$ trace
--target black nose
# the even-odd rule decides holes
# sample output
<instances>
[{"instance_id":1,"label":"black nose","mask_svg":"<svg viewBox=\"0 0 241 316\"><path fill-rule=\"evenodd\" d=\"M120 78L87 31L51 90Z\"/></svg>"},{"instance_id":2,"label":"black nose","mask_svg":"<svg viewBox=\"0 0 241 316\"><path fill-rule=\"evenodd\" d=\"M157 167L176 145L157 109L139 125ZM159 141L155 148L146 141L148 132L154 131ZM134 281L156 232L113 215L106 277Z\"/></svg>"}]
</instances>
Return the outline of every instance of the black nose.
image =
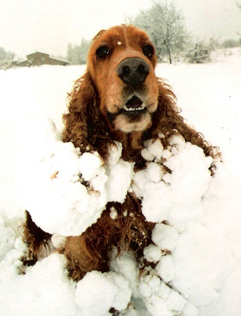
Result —
<instances>
[{"instance_id":1,"label":"black nose","mask_svg":"<svg viewBox=\"0 0 241 316\"><path fill-rule=\"evenodd\" d=\"M150 69L149 65L142 59L137 57L132 57L134 58L129 58L125 59L121 62L120 63L117 68L117 73L124 83L129 84L127 85L135 86L144 82L146 78L149 73Z\"/></svg>"}]
</instances>

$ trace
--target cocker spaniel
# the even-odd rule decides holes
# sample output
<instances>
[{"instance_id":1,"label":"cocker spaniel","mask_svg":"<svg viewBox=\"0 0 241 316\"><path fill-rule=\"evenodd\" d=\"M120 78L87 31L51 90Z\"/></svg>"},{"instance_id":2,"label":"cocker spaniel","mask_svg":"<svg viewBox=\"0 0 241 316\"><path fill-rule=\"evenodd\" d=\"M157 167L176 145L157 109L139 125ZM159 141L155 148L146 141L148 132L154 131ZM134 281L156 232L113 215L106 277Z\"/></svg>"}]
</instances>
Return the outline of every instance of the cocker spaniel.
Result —
<instances>
[{"instance_id":1,"label":"cocker spaniel","mask_svg":"<svg viewBox=\"0 0 241 316\"><path fill-rule=\"evenodd\" d=\"M141 154L145 141L150 140L160 139L164 148L168 146L168 138L174 134L181 134L185 141L198 146L202 149L205 155L213 157L217 156L216 149L207 143L202 135L187 125L179 113L180 112L175 103L175 96L168 85L161 79L156 77L155 70L157 59L154 46L145 32L133 26L123 25L100 31L93 40L88 53L87 68L85 74L76 81L73 91L69 95L68 111L63 117L65 127L62 134L64 142L71 142L80 149L80 153L97 151L105 163L108 161L109 150L112 146L116 146L116 140L123 145L122 160L135 163L135 171L145 169L147 162ZM78 281L89 271L96 270L109 271L110 256L114 246L119 254L126 250L132 250L136 255L137 260L143 257L143 249L151 243L151 234L154 224L147 221L142 213L141 200L137 198L133 192L128 192L124 203L109 202L98 221L79 236L69 236L60 252L65 254L67 261L67 268L72 279ZM35 263L40 255L41 245L47 245L52 235L46 233L33 222L28 211L24 231L24 239L28 246L27 254L23 259L24 265L31 265ZM117 217L113 219L110 215L113 206L117 212ZM214 173L212 168L209 173Z\"/></svg>"}]
</instances>

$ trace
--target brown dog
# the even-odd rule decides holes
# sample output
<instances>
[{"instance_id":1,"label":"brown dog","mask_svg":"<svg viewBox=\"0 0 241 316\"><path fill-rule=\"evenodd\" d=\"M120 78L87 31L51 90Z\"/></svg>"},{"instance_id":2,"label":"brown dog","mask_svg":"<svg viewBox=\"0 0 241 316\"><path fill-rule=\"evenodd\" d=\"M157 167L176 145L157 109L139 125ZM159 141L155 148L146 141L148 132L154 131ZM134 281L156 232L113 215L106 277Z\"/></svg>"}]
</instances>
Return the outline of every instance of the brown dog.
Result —
<instances>
[{"instance_id":1,"label":"brown dog","mask_svg":"<svg viewBox=\"0 0 241 316\"><path fill-rule=\"evenodd\" d=\"M167 145L167 138L176 133L182 135L185 140L202 148L206 156L216 156L216 149L208 144L198 132L188 126L180 115L175 103L175 97L169 86L155 76L155 68L157 60L154 47L146 33L132 26L121 25L99 32L93 40L89 51L86 72L81 78L77 80L73 91L69 96L68 112L63 116L65 127L63 134L63 141L71 142L83 152L96 150L107 163L110 146L115 146L115 141L121 142L123 147L122 159L135 163L135 171L145 168L146 162L141 153L145 141L160 138L165 149ZM67 258L68 262L67 267L71 278L78 280L82 278L86 272L94 270L109 271L110 254L115 247L119 254L125 250L132 250L136 255L137 259L142 257L142 251L151 241L151 233L154 224L147 222L141 211L141 201L132 193L128 193L124 203L111 202L106 204L106 208L99 220L78 237L67 237L65 245L61 251ZM23 260L25 264L34 264L40 255L43 244L47 245L51 235L44 232L34 224L28 212L24 232L24 239L28 245L28 252ZM114 207L118 215L114 219L110 217L110 211Z\"/></svg>"}]
</instances>

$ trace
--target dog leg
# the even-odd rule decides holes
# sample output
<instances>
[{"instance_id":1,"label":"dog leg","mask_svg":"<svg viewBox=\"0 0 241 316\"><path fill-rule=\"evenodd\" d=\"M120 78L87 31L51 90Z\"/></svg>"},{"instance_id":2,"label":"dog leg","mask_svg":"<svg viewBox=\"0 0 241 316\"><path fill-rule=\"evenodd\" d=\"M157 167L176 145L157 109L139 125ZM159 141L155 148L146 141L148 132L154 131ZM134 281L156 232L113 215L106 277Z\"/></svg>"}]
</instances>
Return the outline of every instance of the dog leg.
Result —
<instances>
[{"instance_id":1,"label":"dog leg","mask_svg":"<svg viewBox=\"0 0 241 316\"><path fill-rule=\"evenodd\" d=\"M26 254L21 258L21 262L22 260L24 266L31 266L35 264L39 258L43 256L43 252L49 249L49 242L51 238L51 234L45 232L34 223L28 211L26 211L26 220L24 225L23 236L23 240L27 245L27 249Z\"/></svg>"},{"instance_id":2,"label":"dog leg","mask_svg":"<svg viewBox=\"0 0 241 316\"><path fill-rule=\"evenodd\" d=\"M89 240L85 238L85 233L80 236L74 237L67 237L66 242L63 252L67 259L67 268L69 275L69 277L76 281L78 281L83 278L86 273L95 270L105 272L109 271L109 267L108 262L107 253L101 253L93 255L90 250L90 247L94 247L94 245L88 245Z\"/></svg>"}]
</instances>

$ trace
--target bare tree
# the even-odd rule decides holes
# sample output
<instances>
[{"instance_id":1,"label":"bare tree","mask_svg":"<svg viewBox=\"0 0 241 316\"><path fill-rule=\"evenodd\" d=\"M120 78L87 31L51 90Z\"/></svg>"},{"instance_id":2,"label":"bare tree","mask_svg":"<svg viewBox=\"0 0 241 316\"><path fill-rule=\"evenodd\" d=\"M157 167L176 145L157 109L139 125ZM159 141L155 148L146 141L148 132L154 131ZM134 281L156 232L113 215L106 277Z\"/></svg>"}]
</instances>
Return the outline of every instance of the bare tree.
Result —
<instances>
[{"instance_id":1,"label":"bare tree","mask_svg":"<svg viewBox=\"0 0 241 316\"><path fill-rule=\"evenodd\" d=\"M181 12L177 10L173 2L169 4L165 0L165 4L161 1L155 1L150 9L146 11L142 11L133 19L130 21L137 26L147 31L156 47L157 54L161 60L163 55L167 55L170 63L172 63L174 53L177 53L183 50L189 38L188 34L185 27L184 18Z\"/></svg>"},{"instance_id":2,"label":"bare tree","mask_svg":"<svg viewBox=\"0 0 241 316\"><path fill-rule=\"evenodd\" d=\"M0 47L0 61L10 61L14 59L16 55L16 54L10 51L6 51L4 48Z\"/></svg>"}]
</instances>

